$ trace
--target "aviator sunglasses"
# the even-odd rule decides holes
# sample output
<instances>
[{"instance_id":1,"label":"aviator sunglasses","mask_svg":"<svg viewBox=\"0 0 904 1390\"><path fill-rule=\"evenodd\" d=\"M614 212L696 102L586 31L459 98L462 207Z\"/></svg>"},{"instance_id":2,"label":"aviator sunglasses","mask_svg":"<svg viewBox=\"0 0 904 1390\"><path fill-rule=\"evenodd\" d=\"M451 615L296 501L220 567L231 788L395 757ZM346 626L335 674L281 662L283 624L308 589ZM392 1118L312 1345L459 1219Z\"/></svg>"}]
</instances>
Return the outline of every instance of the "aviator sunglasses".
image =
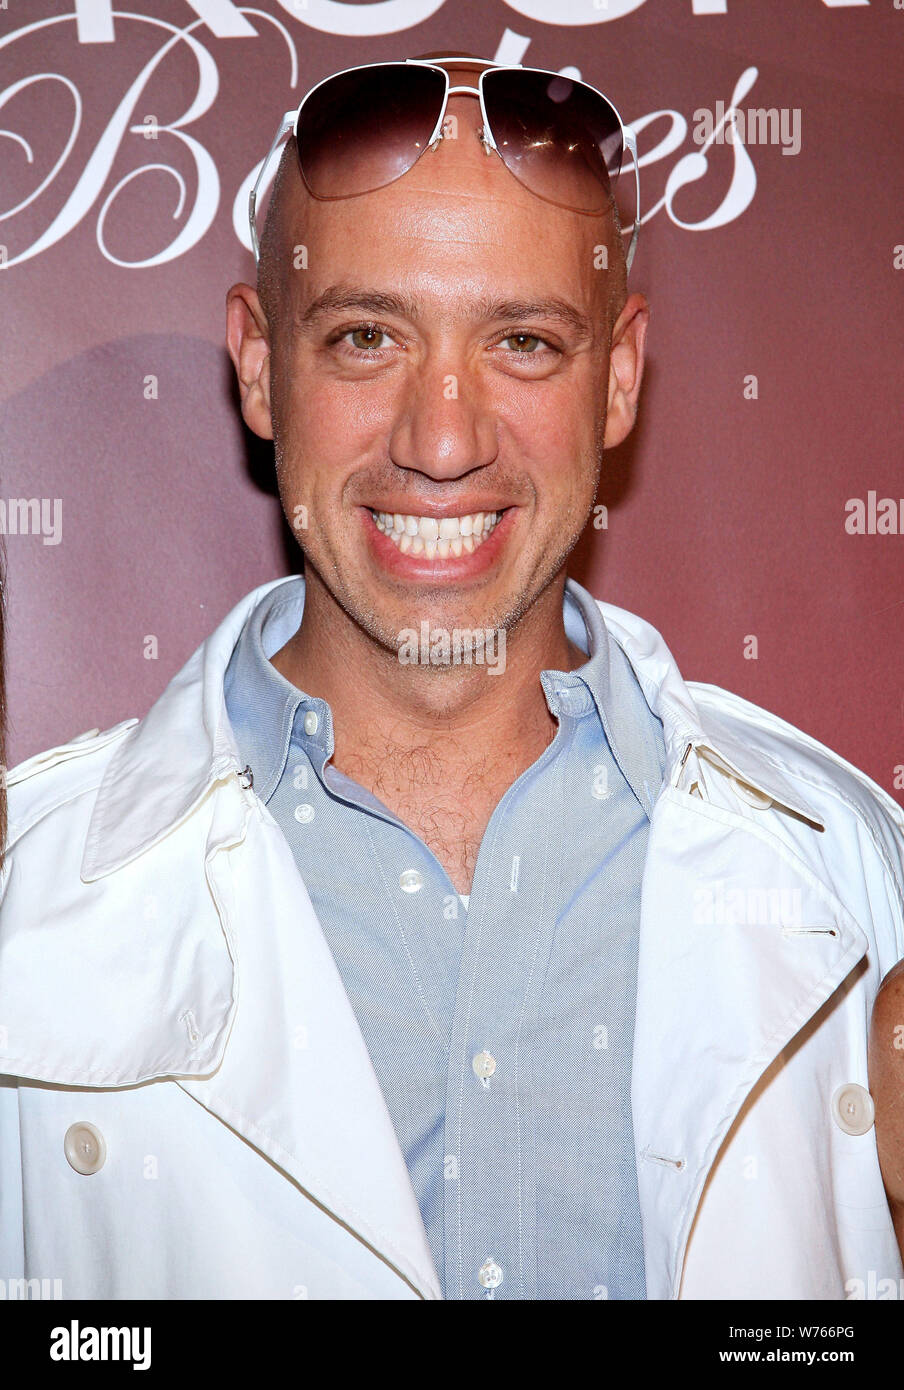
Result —
<instances>
[{"instance_id":1,"label":"aviator sunglasses","mask_svg":"<svg viewBox=\"0 0 904 1390\"><path fill-rule=\"evenodd\" d=\"M427 150L433 150L456 129L444 130L449 96L469 94L479 98L482 123L478 136L487 155L495 152L514 176L537 197L574 211L598 215L608 210L627 152L634 172L635 212L625 263L630 271L639 232L639 178L636 142L633 132L625 127L614 105L591 85L556 72L451 56L429 61L413 59L356 66L328 77L311 89L296 110L286 112L249 196L249 221L255 260L260 260L256 218L257 197L273 155L285 135L294 134L301 174L311 195L322 200L345 198L381 189L407 173ZM442 62L462 69L480 69L476 86L452 85Z\"/></svg>"}]
</instances>

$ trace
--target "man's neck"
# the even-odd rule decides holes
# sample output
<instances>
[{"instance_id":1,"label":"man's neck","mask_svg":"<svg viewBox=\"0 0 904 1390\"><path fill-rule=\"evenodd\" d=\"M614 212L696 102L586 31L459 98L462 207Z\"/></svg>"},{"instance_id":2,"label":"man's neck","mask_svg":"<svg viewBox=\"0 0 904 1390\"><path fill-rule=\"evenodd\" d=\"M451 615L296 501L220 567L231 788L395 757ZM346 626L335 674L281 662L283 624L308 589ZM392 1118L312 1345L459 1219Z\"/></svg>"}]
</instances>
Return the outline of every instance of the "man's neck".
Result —
<instances>
[{"instance_id":1,"label":"man's neck","mask_svg":"<svg viewBox=\"0 0 904 1390\"><path fill-rule=\"evenodd\" d=\"M563 623L564 573L553 582L506 638L504 668L494 675L489 664L465 663L443 667L415 662L407 665L365 632L339 606L315 575L307 580L303 619L299 629L271 661L292 684L329 704L333 714L335 766L355 776L351 768L379 767L385 781L387 757L397 761L401 783L410 780L404 764L431 764L446 785L466 784L478 766L494 767L503 784L510 768L515 779L553 738L556 727L545 700L539 676L544 669L572 670L586 662L586 654L569 641Z\"/></svg>"},{"instance_id":2,"label":"man's neck","mask_svg":"<svg viewBox=\"0 0 904 1390\"><path fill-rule=\"evenodd\" d=\"M548 708L539 677L544 669L572 670L585 663L586 655L569 641L563 623L564 573L543 593L506 639L504 671L491 676L486 665L435 666L403 663L347 616L315 576L307 580L302 626L272 660L276 669L298 688L330 705L334 738L333 766L368 790L424 842L443 865L458 892L469 893L480 847L490 816L507 789L537 760L554 738L557 725Z\"/></svg>"}]
</instances>

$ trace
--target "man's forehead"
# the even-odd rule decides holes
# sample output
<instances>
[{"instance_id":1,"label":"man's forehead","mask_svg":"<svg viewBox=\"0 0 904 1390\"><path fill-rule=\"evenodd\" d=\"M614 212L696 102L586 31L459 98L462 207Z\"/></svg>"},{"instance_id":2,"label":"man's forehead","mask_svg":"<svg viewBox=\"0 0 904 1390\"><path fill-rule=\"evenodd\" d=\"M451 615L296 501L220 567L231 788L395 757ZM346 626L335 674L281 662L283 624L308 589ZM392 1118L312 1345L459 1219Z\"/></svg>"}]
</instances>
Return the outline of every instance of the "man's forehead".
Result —
<instances>
[{"instance_id":1,"label":"man's forehead","mask_svg":"<svg viewBox=\"0 0 904 1390\"><path fill-rule=\"evenodd\" d=\"M384 309L414 320L454 317L453 301L472 306L462 312L472 319L487 317L486 305L493 300L560 300L587 307L587 297L597 289L593 250L600 235L599 224L533 199L503 168L491 178L483 171L472 177L466 165L415 177L415 170L395 184L367 195L330 204L313 202L293 244L303 241L308 249L304 271L295 276L293 298L298 309L312 305L333 286L353 285L405 291L412 311L400 304ZM332 310L347 307L337 299L323 301ZM382 305L374 302L369 311L379 315Z\"/></svg>"}]
</instances>

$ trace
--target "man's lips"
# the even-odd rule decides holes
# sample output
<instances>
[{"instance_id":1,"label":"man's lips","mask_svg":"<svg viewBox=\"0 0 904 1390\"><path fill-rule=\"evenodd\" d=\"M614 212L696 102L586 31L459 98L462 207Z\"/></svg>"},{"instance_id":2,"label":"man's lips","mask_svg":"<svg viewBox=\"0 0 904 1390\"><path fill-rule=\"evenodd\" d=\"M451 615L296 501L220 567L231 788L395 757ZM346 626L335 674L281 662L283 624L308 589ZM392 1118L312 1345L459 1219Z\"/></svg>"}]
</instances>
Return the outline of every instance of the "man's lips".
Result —
<instances>
[{"instance_id":1,"label":"man's lips","mask_svg":"<svg viewBox=\"0 0 904 1390\"><path fill-rule=\"evenodd\" d=\"M400 576L416 579L466 578L485 572L495 561L514 523L515 507L509 506L491 510L435 510L429 513L392 512L381 509L361 508L365 531L373 552L383 567Z\"/></svg>"}]
</instances>

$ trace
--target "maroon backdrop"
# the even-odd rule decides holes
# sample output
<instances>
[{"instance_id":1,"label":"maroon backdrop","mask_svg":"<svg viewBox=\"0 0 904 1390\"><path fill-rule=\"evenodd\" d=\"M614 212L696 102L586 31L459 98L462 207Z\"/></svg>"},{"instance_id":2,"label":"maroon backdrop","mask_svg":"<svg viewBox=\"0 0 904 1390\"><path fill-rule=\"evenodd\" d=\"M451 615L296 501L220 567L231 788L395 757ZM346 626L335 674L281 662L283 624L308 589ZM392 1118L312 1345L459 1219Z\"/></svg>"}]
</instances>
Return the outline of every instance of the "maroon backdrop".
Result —
<instances>
[{"instance_id":1,"label":"maroon backdrop","mask_svg":"<svg viewBox=\"0 0 904 1390\"><path fill-rule=\"evenodd\" d=\"M7 553L11 762L84 730L143 712L195 647L248 588L298 566L273 490L271 456L241 425L223 338L226 287L255 273L241 216L248 182L280 119L315 81L336 68L452 47L579 74L608 93L639 135L644 223L631 282L652 300L650 352L638 428L624 447L609 453L599 500L608 507L608 529L587 531L571 570L595 594L643 615L663 632L686 677L718 683L770 708L836 749L904 801L904 478L900 397L904 339L904 11L893 1L796 0L661 0L261 0L252 8L221 0L134 0L125 13L106 0L11 0L0 11L0 509ZM706 110L717 123L738 89L738 139L707 139Z\"/></svg>"}]
</instances>

